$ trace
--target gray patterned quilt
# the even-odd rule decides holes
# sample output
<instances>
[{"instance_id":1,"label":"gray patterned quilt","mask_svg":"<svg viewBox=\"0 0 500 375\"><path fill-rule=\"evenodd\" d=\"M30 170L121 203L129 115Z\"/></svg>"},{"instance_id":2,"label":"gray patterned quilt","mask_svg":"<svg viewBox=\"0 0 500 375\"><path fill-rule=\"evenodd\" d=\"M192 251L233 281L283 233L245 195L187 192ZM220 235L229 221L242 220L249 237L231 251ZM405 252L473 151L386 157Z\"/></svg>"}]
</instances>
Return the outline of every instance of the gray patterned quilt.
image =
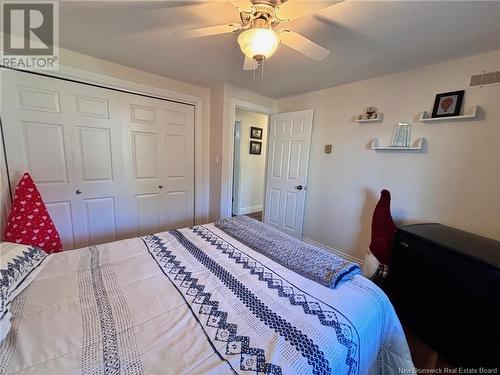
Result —
<instances>
[{"instance_id":1,"label":"gray patterned quilt","mask_svg":"<svg viewBox=\"0 0 500 375\"><path fill-rule=\"evenodd\" d=\"M304 276L325 286L335 288L343 281L350 280L356 274L361 272L358 264L346 260L328 251L296 239L268 225L246 216L236 216L215 221L215 226L254 250L259 252L290 269Z\"/></svg>"},{"instance_id":2,"label":"gray patterned quilt","mask_svg":"<svg viewBox=\"0 0 500 375\"><path fill-rule=\"evenodd\" d=\"M405 337L393 308L384 294L368 280L358 274L332 290L290 270L238 241L212 225L208 224L51 255L36 278L12 303L12 328L0 345L0 374L275 374L392 374L404 369L411 371L413 367Z\"/></svg>"}]
</instances>

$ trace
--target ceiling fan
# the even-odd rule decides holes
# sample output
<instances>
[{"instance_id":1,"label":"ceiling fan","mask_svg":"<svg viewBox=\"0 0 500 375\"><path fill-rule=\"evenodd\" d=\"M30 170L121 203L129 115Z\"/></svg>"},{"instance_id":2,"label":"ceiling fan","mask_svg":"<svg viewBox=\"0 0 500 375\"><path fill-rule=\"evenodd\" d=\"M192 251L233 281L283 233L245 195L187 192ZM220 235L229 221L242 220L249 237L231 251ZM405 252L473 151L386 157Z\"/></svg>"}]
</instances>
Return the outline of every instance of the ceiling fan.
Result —
<instances>
[{"instance_id":1,"label":"ceiling fan","mask_svg":"<svg viewBox=\"0 0 500 375\"><path fill-rule=\"evenodd\" d=\"M312 59L318 61L322 60L330 54L330 50L289 29L283 25L301 16L338 3L344 0L325 1L297 0L232 0L233 4L240 13L240 22L199 28L176 32L175 34L186 39L203 37L227 33L240 33L238 37L238 44L245 57L243 70L254 70L276 52L280 42L298 51Z\"/></svg>"}]
</instances>

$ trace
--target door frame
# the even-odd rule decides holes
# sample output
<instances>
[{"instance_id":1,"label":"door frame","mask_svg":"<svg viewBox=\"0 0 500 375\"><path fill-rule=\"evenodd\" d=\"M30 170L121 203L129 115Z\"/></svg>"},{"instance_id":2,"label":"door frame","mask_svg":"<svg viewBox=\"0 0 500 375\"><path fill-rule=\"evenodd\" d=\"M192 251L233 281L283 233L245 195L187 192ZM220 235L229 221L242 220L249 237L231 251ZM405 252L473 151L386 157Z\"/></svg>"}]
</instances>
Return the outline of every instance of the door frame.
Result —
<instances>
[{"instance_id":1,"label":"door frame","mask_svg":"<svg viewBox=\"0 0 500 375\"><path fill-rule=\"evenodd\" d=\"M230 111L231 115L229 125L226 129L223 129L223 139L227 139L230 141L223 143L222 171L221 198L220 218L232 217L233 180L234 154L234 129L236 118L236 109L239 109L252 112L264 114L268 116L268 120L267 129L269 129L269 116L273 114L277 113L276 109L256 104L246 101L234 98L231 98L231 104ZM268 151L268 145L266 145L266 156ZM267 157L265 171L267 172ZM227 158L223 156L227 154Z\"/></svg>"},{"instance_id":2,"label":"door frame","mask_svg":"<svg viewBox=\"0 0 500 375\"><path fill-rule=\"evenodd\" d=\"M79 83L103 86L105 88L126 91L133 94L152 96L165 100L177 102L194 106L194 171L194 216L195 224L199 224L207 222L209 217L209 212L208 185L203 179L203 171L209 169L209 159L203 160L203 125L202 121L203 111L203 99L200 97L176 92L169 90L142 84L102 74L67 66L60 63L58 71L44 71L42 74L37 72L29 72L20 71L29 74L38 74L44 76L69 80ZM1 67L2 72L8 68Z\"/></svg>"},{"instance_id":3,"label":"door frame","mask_svg":"<svg viewBox=\"0 0 500 375\"><path fill-rule=\"evenodd\" d=\"M233 184L232 209L232 214L236 213L235 206L239 209L240 187L237 181L239 181L241 170L240 171L241 163L241 154L240 156L241 148L241 127L242 119L236 117L235 122L233 158ZM239 122L239 131L236 126ZM238 134L238 142L236 142L237 136ZM238 163L234 163L237 159Z\"/></svg>"}]
</instances>

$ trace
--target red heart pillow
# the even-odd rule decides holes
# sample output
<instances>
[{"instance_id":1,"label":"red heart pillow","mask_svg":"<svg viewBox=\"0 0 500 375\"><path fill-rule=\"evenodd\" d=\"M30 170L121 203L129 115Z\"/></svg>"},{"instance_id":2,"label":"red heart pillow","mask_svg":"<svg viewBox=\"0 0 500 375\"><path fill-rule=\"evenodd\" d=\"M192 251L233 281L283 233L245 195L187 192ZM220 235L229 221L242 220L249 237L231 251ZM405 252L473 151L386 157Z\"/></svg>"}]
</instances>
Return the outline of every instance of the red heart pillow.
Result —
<instances>
[{"instance_id":1,"label":"red heart pillow","mask_svg":"<svg viewBox=\"0 0 500 375\"><path fill-rule=\"evenodd\" d=\"M17 186L15 192L15 196L8 219L4 237L5 241L39 247L49 253L62 251L62 244L57 230L30 175L26 172L22 177Z\"/></svg>"}]
</instances>

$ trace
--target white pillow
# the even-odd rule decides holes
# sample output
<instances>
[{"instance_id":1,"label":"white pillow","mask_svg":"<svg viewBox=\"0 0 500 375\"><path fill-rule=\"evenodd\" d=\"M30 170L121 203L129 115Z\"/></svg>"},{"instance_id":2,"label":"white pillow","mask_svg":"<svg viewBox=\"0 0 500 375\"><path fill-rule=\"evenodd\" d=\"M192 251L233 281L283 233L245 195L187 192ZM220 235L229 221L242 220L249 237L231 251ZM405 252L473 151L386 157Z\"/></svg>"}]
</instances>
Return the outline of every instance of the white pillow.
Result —
<instances>
[{"instance_id":1,"label":"white pillow","mask_svg":"<svg viewBox=\"0 0 500 375\"><path fill-rule=\"evenodd\" d=\"M10 328L10 321L11 315L9 308L11 301L30 284L40 270L43 261L47 255L42 249L36 247L5 242L0 243L0 341L4 339Z\"/></svg>"}]
</instances>

